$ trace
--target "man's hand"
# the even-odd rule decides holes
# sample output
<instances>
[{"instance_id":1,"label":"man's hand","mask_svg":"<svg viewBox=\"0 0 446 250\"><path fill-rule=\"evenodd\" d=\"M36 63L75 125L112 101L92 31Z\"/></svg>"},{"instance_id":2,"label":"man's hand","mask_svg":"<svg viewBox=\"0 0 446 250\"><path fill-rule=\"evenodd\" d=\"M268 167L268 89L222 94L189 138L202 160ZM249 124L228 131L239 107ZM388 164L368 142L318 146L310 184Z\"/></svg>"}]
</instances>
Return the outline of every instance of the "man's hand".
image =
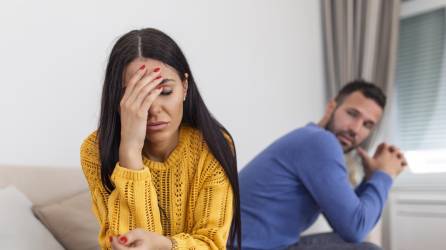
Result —
<instances>
[{"instance_id":1,"label":"man's hand","mask_svg":"<svg viewBox=\"0 0 446 250\"><path fill-rule=\"evenodd\" d=\"M336 104L335 100L331 100L327 103L325 112L323 116L319 122L318 121L318 126L325 128L330 120L335 109L337 104Z\"/></svg>"},{"instance_id":2,"label":"man's hand","mask_svg":"<svg viewBox=\"0 0 446 250\"><path fill-rule=\"evenodd\" d=\"M390 175L393 179L397 177L404 169L407 165L407 162L402 152L397 148L395 146L384 143L381 143L378 147L373 157L368 156L367 152L363 149L358 146L357 151L362 160L362 162L366 178L370 178L374 171L380 170Z\"/></svg>"}]
</instances>

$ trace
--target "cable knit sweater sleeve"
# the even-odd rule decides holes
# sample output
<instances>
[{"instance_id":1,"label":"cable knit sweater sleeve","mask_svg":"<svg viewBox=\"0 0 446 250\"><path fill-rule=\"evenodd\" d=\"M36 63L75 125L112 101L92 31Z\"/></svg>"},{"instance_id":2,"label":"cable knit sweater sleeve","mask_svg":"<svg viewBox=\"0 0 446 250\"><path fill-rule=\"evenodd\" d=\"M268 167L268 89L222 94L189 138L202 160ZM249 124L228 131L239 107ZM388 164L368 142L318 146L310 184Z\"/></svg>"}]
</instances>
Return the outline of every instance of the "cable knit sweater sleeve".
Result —
<instances>
[{"instance_id":1,"label":"cable knit sweater sleeve","mask_svg":"<svg viewBox=\"0 0 446 250\"><path fill-rule=\"evenodd\" d=\"M83 171L88 183L92 199L92 209L100 224L99 241L101 249L107 249L111 248L108 238L120 234L125 233L135 228L142 228L162 234L162 229L158 205L156 192L151 181L151 174L147 167L139 171L130 170L122 167L117 164L111 178L112 182L116 187L109 195L105 190L101 182L98 146L97 147L96 133L92 133L84 142L81 147L81 163Z\"/></svg>"}]
</instances>

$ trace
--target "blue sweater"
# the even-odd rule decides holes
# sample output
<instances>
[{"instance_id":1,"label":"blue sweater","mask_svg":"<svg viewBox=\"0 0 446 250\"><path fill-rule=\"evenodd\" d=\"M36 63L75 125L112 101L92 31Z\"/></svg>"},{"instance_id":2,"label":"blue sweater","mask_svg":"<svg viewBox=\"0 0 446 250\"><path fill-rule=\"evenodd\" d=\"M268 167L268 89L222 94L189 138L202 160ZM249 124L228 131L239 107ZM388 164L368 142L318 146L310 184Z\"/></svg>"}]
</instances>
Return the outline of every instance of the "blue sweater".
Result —
<instances>
[{"instance_id":1,"label":"blue sweater","mask_svg":"<svg viewBox=\"0 0 446 250\"><path fill-rule=\"evenodd\" d=\"M360 242L376 224L380 216L392 184L392 178L383 172L377 170L368 181L363 181L354 191L349 182L342 148L336 136L312 123L304 127L293 131L279 139L254 158L239 174L241 197L242 239L243 249L283 249L297 242L301 233L315 222L319 214L323 213L334 231L345 240L351 242Z\"/></svg>"}]
</instances>

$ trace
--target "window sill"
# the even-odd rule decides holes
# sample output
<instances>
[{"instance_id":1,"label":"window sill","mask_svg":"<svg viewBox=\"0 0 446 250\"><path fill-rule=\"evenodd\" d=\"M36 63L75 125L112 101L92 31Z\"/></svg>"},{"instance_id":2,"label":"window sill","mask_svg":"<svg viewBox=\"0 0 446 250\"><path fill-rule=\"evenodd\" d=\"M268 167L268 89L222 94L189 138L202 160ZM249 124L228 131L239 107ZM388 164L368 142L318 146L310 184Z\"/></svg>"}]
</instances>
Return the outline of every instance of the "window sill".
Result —
<instances>
[{"instance_id":1,"label":"window sill","mask_svg":"<svg viewBox=\"0 0 446 250\"><path fill-rule=\"evenodd\" d=\"M400 175L400 176L396 178L394 185L394 189L401 190L411 190L418 191L439 190L446 191L446 172L440 173L426 173L418 174L420 173L415 174L407 170Z\"/></svg>"}]
</instances>

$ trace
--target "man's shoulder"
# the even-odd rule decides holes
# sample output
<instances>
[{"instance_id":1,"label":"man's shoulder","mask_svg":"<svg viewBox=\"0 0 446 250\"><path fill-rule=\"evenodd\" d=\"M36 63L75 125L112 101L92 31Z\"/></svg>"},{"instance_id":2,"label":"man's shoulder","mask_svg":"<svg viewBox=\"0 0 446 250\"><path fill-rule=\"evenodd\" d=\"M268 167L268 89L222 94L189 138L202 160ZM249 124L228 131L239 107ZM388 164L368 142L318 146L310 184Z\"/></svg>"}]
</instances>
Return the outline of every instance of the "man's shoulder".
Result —
<instances>
[{"instance_id":1,"label":"man's shoulder","mask_svg":"<svg viewBox=\"0 0 446 250\"><path fill-rule=\"evenodd\" d=\"M291 142L289 143L305 145L305 147L309 147L313 149L323 147L321 148L327 147L332 148L333 146L337 147L339 143L334 135L330 132L325 129L320 127L314 123L310 123L303 127L294 130L285 136Z\"/></svg>"},{"instance_id":2,"label":"man's shoulder","mask_svg":"<svg viewBox=\"0 0 446 250\"><path fill-rule=\"evenodd\" d=\"M339 142L332 132L326 130L313 123L311 123L303 127L293 130L279 140L276 149L278 149L285 154L297 158L301 161L306 161L305 159L313 161L318 160L333 161L339 161L344 158L342 148Z\"/></svg>"}]
</instances>

